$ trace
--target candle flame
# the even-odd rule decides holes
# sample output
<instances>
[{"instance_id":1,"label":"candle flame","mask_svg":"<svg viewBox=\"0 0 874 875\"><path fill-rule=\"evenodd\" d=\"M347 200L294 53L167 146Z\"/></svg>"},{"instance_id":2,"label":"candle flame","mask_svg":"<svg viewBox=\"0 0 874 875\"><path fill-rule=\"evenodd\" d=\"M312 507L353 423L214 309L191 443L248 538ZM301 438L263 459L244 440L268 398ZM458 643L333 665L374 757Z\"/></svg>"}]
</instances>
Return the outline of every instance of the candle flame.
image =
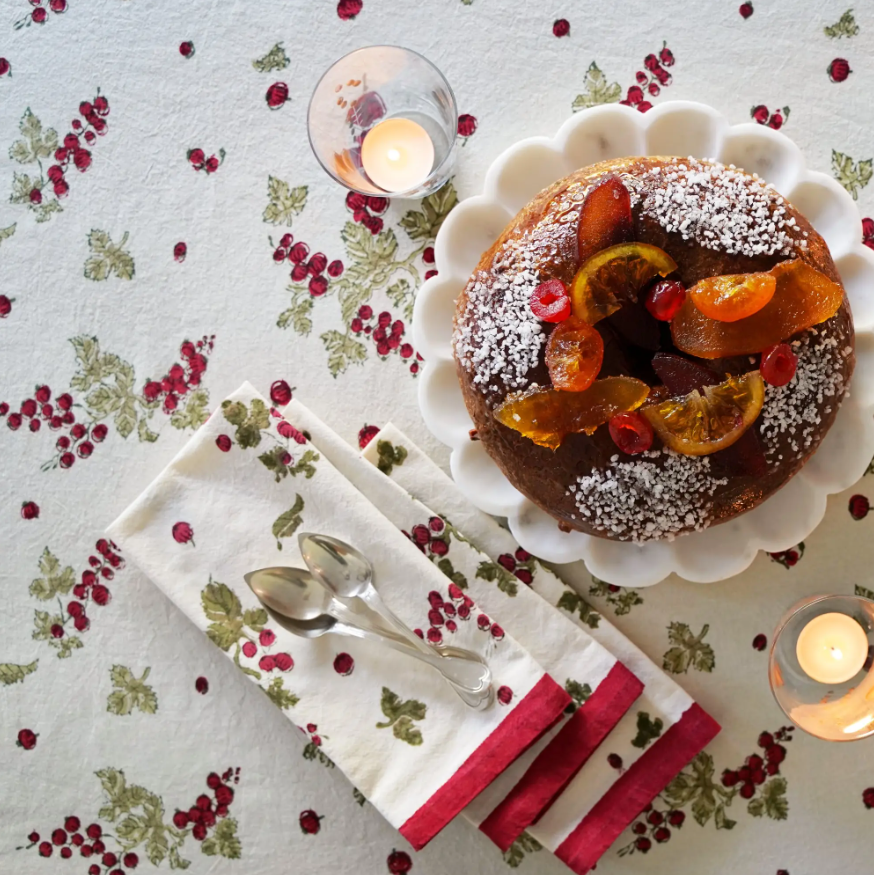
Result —
<instances>
[{"instance_id":1,"label":"candle flame","mask_svg":"<svg viewBox=\"0 0 874 875\"><path fill-rule=\"evenodd\" d=\"M843 655L842 651L838 648L832 646L831 651L832 657L836 660L843 660Z\"/></svg>"},{"instance_id":2,"label":"candle flame","mask_svg":"<svg viewBox=\"0 0 874 875\"><path fill-rule=\"evenodd\" d=\"M387 151L387 156L390 160L394 161L398 161L400 158L400 150L392 148Z\"/></svg>"}]
</instances>

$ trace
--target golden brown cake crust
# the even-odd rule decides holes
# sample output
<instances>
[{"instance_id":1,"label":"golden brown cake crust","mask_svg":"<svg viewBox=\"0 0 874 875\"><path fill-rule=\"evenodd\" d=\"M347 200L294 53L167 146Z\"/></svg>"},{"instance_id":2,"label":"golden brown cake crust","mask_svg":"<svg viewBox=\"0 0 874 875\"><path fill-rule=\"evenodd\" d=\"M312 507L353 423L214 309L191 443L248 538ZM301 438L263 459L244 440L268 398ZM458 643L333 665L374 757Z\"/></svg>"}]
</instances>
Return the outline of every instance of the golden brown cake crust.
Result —
<instances>
[{"instance_id":1,"label":"golden brown cake crust","mask_svg":"<svg viewBox=\"0 0 874 875\"><path fill-rule=\"evenodd\" d=\"M636 240L663 248L677 263L679 279L688 287L705 277L766 270L789 258L801 258L836 282L841 281L825 242L802 215L776 193L742 171L687 159L651 157L608 161L582 169L546 188L521 210L483 257L457 302L454 339L458 375L465 401L483 445L515 487L562 524L587 533L619 540L663 539L724 521L753 508L784 485L810 457L833 422L852 373L854 335L848 299L832 319L791 339L799 360L797 376L782 390L767 386L764 409L753 427L767 462L767 472L754 475L729 450L706 457L681 457L654 445L652 453L634 457L621 454L604 426L591 435L571 434L554 453L495 421L491 410L509 394L535 384L550 385L544 361L545 339L554 326L541 322L537 330L523 321L537 322L522 304L538 282L555 277L569 285L577 269L577 212L588 191L608 174L619 174L631 194ZM605 361L600 375L633 374L654 385L658 382L648 363L656 349L673 352L667 331L622 311L597 325L605 341ZM718 228L718 210L696 214L681 200L691 185L708 203L711 172L731 183L725 191L737 193L725 211L730 220ZM757 359L743 358L707 363L721 373L742 373L757 368Z\"/></svg>"}]
</instances>

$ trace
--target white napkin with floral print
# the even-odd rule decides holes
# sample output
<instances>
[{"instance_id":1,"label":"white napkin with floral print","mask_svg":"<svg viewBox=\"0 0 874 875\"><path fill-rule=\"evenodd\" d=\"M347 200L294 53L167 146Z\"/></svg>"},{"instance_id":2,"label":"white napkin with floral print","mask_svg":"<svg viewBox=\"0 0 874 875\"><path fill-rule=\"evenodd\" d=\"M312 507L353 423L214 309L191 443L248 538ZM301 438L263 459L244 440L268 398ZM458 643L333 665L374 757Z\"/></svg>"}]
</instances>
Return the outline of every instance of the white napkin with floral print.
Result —
<instances>
[{"instance_id":1,"label":"white napkin with floral print","mask_svg":"<svg viewBox=\"0 0 874 875\"><path fill-rule=\"evenodd\" d=\"M453 525L454 520L431 510L385 474L401 469L407 459L406 438L388 429L389 438L398 435L394 444L380 436L365 456L379 467L370 464L299 401L293 399L282 414L298 428L307 432L314 446L446 575L440 586L420 601L416 630L436 646L444 642L463 647L465 633L502 635L505 628L523 633L527 650L568 692L575 702L566 720L517 761L466 808L464 814L504 851L547 809L610 734L643 691L643 683L583 627L536 595L527 585L541 566L531 557L516 548L515 556L498 556L498 562L482 552ZM475 626L463 618L473 595L481 609L485 600L490 606Z\"/></svg>"},{"instance_id":2,"label":"white napkin with floral print","mask_svg":"<svg viewBox=\"0 0 874 875\"><path fill-rule=\"evenodd\" d=\"M642 694L599 747L596 756L590 756L540 819L526 831L579 874L589 871L614 840L719 731L719 725L637 647L546 567L518 547L509 533L491 517L474 507L445 473L396 427L387 424L371 441L361 455L400 487L391 503L381 501L379 490L369 491L378 507L397 525L408 530L445 574L463 575L469 584L467 591L488 614L500 616L518 639L556 678L565 677L551 662L559 621L572 623L610 650L645 686ZM453 522L441 547L418 526L430 514ZM497 586L481 571L483 559L507 571L523 586ZM492 822L481 819L481 802L492 794L497 782L465 811L488 834L492 835ZM503 847L507 833L491 836ZM397 497L398 493L407 496L406 512Z\"/></svg>"},{"instance_id":3,"label":"white napkin with floral print","mask_svg":"<svg viewBox=\"0 0 874 875\"><path fill-rule=\"evenodd\" d=\"M496 703L483 713L467 708L433 668L371 642L331 635L305 641L270 622L268 616L242 579L248 570L276 564L303 565L294 533L301 528L333 535L361 548L373 563L376 583L384 600L407 624L418 625L430 592L446 589L446 578L292 425L280 417L250 385L246 384L223 403L161 474L109 529L111 536L188 617L307 732L368 799L418 850L562 717L572 698L507 631L499 634L471 600L463 644L487 658L498 693Z\"/></svg>"}]
</instances>

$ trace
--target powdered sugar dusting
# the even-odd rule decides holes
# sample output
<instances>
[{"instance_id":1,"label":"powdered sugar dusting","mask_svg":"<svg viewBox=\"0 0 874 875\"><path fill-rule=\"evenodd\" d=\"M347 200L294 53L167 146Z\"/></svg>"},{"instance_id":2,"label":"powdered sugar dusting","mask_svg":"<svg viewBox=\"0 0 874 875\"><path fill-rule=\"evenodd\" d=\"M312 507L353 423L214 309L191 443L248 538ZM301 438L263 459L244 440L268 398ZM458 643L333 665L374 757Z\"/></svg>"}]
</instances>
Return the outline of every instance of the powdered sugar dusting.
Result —
<instances>
[{"instance_id":1,"label":"powdered sugar dusting","mask_svg":"<svg viewBox=\"0 0 874 875\"><path fill-rule=\"evenodd\" d=\"M530 296L540 281L534 266L534 260L524 238L520 241L506 242L497 256L490 272L478 271L468 283L464 308L457 318L453 341L456 358L472 375L473 383L484 393L499 388L490 381L497 378L509 389L521 389L527 386L526 374L538 364L540 350L545 340L541 325L532 312L530 306Z\"/></svg>"},{"instance_id":2,"label":"powdered sugar dusting","mask_svg":"<svg viewBox=\"0 0 874 875\"><path fill-rule=\"evenodd\" d=\"M642 214L657 221L668 232L678 232L684 240L693 239L705 248L748 256L781 254L788 256L806 247L806 241L796 227L796 219L787 217L787 206L783 198L756 175L751 177L732 166L690 159L673 159L671 166L653 168L642 175L639 181L633 178L624 179L635 203L640 202Z\"/></svg>"},{"instance_id":3,"label":"powdered sugar dusting","mask_svg":"<svg viewBox=\"0 0 874 875\"><path fill-rule=\"evenodd\" d=\"M816 329L812 329L802 338L791 343L798 358L796 373L788 384L782 387L767 386L764 405L760 418L760 430L766 446L766 455L773 461L782 461L782 454L775 456L781 444L788 440L789 447L794 454L808 453L814 440L820 436L822 417L831 413L838 408L844 395L845 381L844 375L845 359L852 354L852 349L834 336L822 337Z\"/></svg>"},{"instance_id":4,"label":"powdered sugar dusting","mask_svg":"<svg viewBox=\"0 0 874 875\"><path fill-rule=\"evenodd\" d=\"M618 462L618 456L613 456L610 465L603 470L593 470L590 475L580 477L568 490L587 524L593 529L623 540L642 542L664 538L671 541L682 531L703 529L708 523L712 497L719 487L728 483L727 479L715 478L710 470L710 460L706 457L683 456L666 448L644 453L629 462ZM652 461L661 458L662 465Z\"/></svg>"}]
</instances>

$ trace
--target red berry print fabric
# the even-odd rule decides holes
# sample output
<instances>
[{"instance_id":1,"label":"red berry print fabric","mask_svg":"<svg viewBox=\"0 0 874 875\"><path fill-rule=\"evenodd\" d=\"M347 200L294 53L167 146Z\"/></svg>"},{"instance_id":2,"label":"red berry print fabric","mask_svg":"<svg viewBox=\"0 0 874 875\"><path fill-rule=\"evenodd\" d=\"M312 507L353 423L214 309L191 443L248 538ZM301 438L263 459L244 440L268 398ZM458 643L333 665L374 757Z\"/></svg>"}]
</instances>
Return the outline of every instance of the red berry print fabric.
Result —
<instances>
[{"instance_id":1,"label":"red berry print fabric","mask_svg":"<svg viewBox=\"0 0 874 875\"><path fill-rule=\"evenodd\" d=\"M184 868L197 875L215 867L286 875L289 860L311 875L358 871L436 875L473 870L489 875L557 866L526 832L503 854L485 844L438 836L432 853L416 854L324 754L334 735L326 722L292 727L301 665L293 648L277 646L273 622L236 610L245 582L219 577L197 581L198 611L214 626L212 643L199 634L103 532L208 421L221 423L208 447L217 464L250 458L262 489L283 489L284 502L263 524L271 564L285 564L314 507L306 492L324 461L300 421L279 419L300 398L355 449L370 447L381 471L396 478L410 465L406 445L379 438L379 427L394 421L448 471L450 459L422 425L416 396L426 368L411 326L417 291L435 273L435 236L459 200L479 193L495 155L526 136L551 135L569 115L614 102L644 114L675 98L709 103L732 121L779 131L799 145L811 169L830 176L859 206L858 239L874 250L874 143L867 100L874 86L874 23L861 4L735 2L603 5L586 9L566 0L546 9L522 0L454 0L423 6L396 0L293 0L281 13L194 1L183 9L167 0L7 0L0 51L0 567L5 602L0 628L0 783L10 814L0 821L0 870L104 875ZM874 753L854 744L852 774L833 745L809 746L775 706L767 686L768 655L780 617L799 599L828 591L874 597L870 502L874 499L874 462L866 477L829 501L822 524L804 542L758 558L741 578L706 588L671 579L653 589L616 586L576 565L558 569L568 586L554 606L594 633L611 621L722 724L722 734L641 812L597 866L607 875L631 875L647 864L668 872L743 870L754 857L762 872L859 871L858 842L874 816ZM376 43L410 46L443 70L456 96L457 164L450 184L419 202L350 193L329 179L311 155L306 130L308 100L320 75L346 51ZM537 582L537 558L510 548L482 566L462 562L464 521L434 513L408 520L403 529L445 582L416 602L417 628L432 647L458 644L465 636L505 650L514 633L477 606L469 592L487 583L509 598ZM633 707L625 745L598 749L599 774L618 780L667 730L653 708ZM198 563L212 537L205 508L185 507L161 531L167 562ZM350 690L367 682L367 666L346 642L324 638L331 677ZM266 398L263 406L220 404L245 379ZM411 738L433 738L433 713L401 728ZM399 742L378 697L373 702L382 735ZM355 112L376 120L385 107L362 101ZM519 696L503 686L496 707L512 709ZM400 704L429 702L394 683Z\"/></svg>"}]
</instances>

